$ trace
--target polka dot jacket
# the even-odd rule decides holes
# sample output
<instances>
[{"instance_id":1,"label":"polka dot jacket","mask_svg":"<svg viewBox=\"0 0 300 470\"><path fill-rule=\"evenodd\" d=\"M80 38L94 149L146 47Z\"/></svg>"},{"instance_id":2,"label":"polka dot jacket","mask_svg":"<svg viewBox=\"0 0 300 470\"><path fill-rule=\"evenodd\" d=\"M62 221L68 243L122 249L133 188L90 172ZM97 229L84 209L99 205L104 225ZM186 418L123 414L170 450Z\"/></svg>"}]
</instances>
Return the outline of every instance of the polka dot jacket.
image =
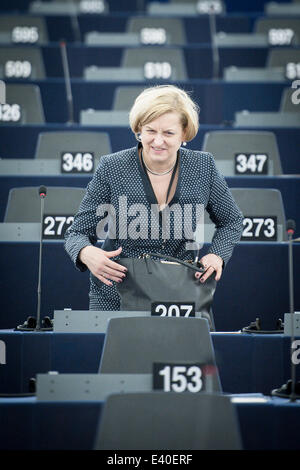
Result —
<instances>
[{"instance_id":1,"label":"polka dot jacket","mask_svg":"<svg viewBox=\"0 0 300 470\"><path fill-rule=\"evenodd\" d=\"M235 245L241 238L243 216L235 202L224 178L217 170L213 156L209 153L180 148L178 180L174 196L169 203L168 224L162 222L161 212L157 211L157 202L149 180L141 164L137 146L132 148L101 157L99 164L91 181L87 186L86 192L72 225L65 234L65 248L77 268L82 272L88 268L79 260L78 256L81 249L88 245L94 245L100 240L105 239L101 249L112 251L122 246L122 257L137 257L143 253L152 252L176 257L185 260L194 258L196 253L191 250L193 238L190 234L195 233L200 212L195 209L203 207L216 227L208 252L222 257L225 266L232 254ZM115 281L112 286L107 286L91 274L90 279L89 306L90 310L120 310L120 301Z\"/></svg>"}]
</instances>

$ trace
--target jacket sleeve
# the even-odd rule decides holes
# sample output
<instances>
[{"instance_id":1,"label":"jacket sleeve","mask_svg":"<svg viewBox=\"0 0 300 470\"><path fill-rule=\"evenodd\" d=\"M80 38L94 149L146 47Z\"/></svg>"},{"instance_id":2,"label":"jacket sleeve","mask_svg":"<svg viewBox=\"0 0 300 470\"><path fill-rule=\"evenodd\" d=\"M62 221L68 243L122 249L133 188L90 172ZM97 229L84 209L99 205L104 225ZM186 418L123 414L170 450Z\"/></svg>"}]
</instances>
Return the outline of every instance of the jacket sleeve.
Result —
<instances>
[{"instance_id":1,"label":"jacket sleeve","mask_svg":"<svg viewBox=\"0 0 300 470\"><path fill-rule=\"evenodd\" d=\"M102 157L91 181L87 186L85 195L74 218L73 223L66 232L65 237L65 249L78 270L84 271L88 268L78 259L79 251L86 246L96 244L98 239L97 232L97 225L104 218L104 214L100 215L99 208L99 204L109 204L110 200L110 186L108 182L106 164L106 158Z\"/></svg>"},{"instance_id":2,"label":"jacket sleeve","mask_svg":"<svg viewBox=\"0 0 300 470\"><path fill-rule=\"evenodd\" d=\"M222 258L225 266L231 257L234 247L239 241L241 237L243 228L243 215L236 203L224 178L219 172L216 166L213 156L209 153L209 157L211 161L210 193L208 203L206 208L209 214L211 220L215 225L216 229L208 253L216 254Z\"/></svg>"}]
</instances>

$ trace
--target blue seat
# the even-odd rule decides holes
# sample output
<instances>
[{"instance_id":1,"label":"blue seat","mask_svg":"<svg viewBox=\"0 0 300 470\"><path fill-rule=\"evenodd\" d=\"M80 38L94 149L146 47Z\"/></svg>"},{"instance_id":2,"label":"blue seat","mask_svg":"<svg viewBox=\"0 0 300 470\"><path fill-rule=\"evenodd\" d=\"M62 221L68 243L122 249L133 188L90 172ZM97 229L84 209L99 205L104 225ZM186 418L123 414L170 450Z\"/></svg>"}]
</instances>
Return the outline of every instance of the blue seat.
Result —
<instances>
[{"instance_id":1,"label":"blue seat","mask_svg":"<svg viewBox=\"0 0 300 470\"><path fill-rule=\"evenodd\" d=\"M17 15L4 14L0 16L0 43L5 44L23 45L26 44L30 45L37 44L48 44L48 33L45 18L33 15L31 16L27 14Z\"/></svg>"},{"instance_id":2,"label":"blue seat","mask_svg":"<svg viewBox=\"0 0 300 470\"><path fill-rule=\"evenodd\" d=\"M223 395L155 392L149 393L128 393L112 395L106 401L99 425L99 430L96 437L95 450L118 449L122 450L137 449L161 449L166 450L170 449L209 450L242 450L242 444L236 412L230 398Z\"/></svg>"},{"instance_id":3,"label":"blue seat","mask_svg":"<svg viewBox=\"0 0 300 470\"><path fill-rule=\"evenodd\" d=\"M262 131L236 130L232 131L221 131L207 132L205 135L202 149L213 154L222 174L226 176L232 176L238 174L239 176L252 174L261 175L282 175L282 168L280 156L275 134L271 132ZM251 168L249 167L250 162Z\"/></svg>"},{"instance_id":4,"label":"blue seat","mask_svg":"<svg viewBox=\"0 0 300 470\"><path fill-rule=\"evenodd\" d=\"M186 44L186 38L184 26L182 20L179 18L156 18L147 16L143 17L132 17L128 20L126 28L127 32L133 33L137 33L141 44L146 45L158 45L162 46L167 45L182 45Z\"/></svg>"},{"instance_id":5,"label":"blue seat","mask_svg":"<svg viewBox=\"0 0 300 470\"><path fill-rule=\"evenodd\" d=\"M13 125L11 126L27 124L43 124L45 121L44 109L39 86L27 83L29 84L6 84L6 104L2 105L2 109L0 121L0 125Z\"/></svg>"},{"instance_id":6,"label":"blue seat","mask_svg":"<svg viewBox=\"0 0 300 470\"><path fill-rule=\"evenodd\" d=\"M40 47L19 47L0 47L0 78L5 79L22 79L33 80L46 78L44 63L42 53Z\"/></svg>"}]
</instances>

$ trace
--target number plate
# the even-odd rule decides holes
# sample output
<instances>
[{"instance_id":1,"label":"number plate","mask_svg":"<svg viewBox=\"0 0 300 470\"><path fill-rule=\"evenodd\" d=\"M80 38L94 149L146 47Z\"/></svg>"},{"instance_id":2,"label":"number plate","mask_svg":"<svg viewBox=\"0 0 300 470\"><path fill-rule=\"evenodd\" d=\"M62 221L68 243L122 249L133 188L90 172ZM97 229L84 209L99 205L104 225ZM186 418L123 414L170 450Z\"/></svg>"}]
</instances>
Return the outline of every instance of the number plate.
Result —
<instances>
[{"instance_id":1,"label":"number plate","mask_svg":"<svg viewBox=\"0 0 300 470\"><path fill-rule=\"evenodd\" d=\"M293 30L289 28L271 28L268 32L268 41L270 45L277 46L291 45L295 34Z\"/></svg>"},{"instance_id":2,"label":"number plate","mask_svg":"<svg viewBox=\"0 0 300 470\"><path fill-rule=\"evenodd\" d=\"M153 390L161 390L165 392L174 392L181 393L185 392L198 393L207 389L209 379L212 379L216 374L217 368L213 365L209 365L198 363L179 363L175 364L165 363L153 363Z\"/></svg>"},{"instance_id":3,"label":"number plate","mask_svg":"<svg viewBox=\"0 0 300 470\"><path fill-rule=\"evenodd\" d=\"M73 222L75 216L67 215L61 215L45 214L43 220L43 239L54 240L59 240L64 239L65 232L70 226Z\"/></svg>"},{"instance_id":4,"label":"number plate","mask_svg":"<svg viewBox=\"0 0 300 470\"><path fill-rule=\"evenodd\" d=\"M35 26L15 26L12 30L11 34L11 38L13 43L28 43L32 44L38 42L39 38L39 32L37 27Z\"/></svg>"},{"instance_id":5,"label":"number plate","mask_svg":"<svg viewBox=\"0 0 300 470\"><path fill-rule=\"evenodd\" d=\"M0 104L0 121L7 123L9 122L16 123L21 121L22 116L21 109L20 105L16 104Z\"/></svg>"},{"instance_id":6,"label":"number plate","mask_svg":"<svg viewBox=\"0 0 300 470\"><path fill-rule=\"evenodd\" d=\"M6 99L5 96L6 98L6 93L5 84L1 79L0 81L0 104L1 104L5 103Z\"/></svg>"},{"instance_id":7,"label":"number plate","mask_svg":"<svg viewBox=\"0 0 300 470\"><path fill-rule=\"evenodd\" d=\"M94 154L91 152L61 152L61 173L84 173L84 174L88 173L92 173L94 170Z\"/></svg>"},{"instance_id":8,"label":"number plate","mask_svg":"<svg viewBox=\"0 0 300 470\"><path fill-rule=\"evenodd\" d=\"M195 317L195 303L193 302L180 303L172 302L151 302L151 316L172 317Z\"/></svg>"},{"instance_id":9,"label":"number plate","mask_svg":"<svg viewBox=\"0 0 300 470\"><path fill-rule=\"evenodd\" d=\"M196 3L197 12L200 14L220 14L223 12L223 8L222 3L218 0L199 0L197 4Z\"/></svg>"},{"instance_id":10,"label":"number plate","mask_svg":"<svg viewBox=\"0 0 300 470\"><path fill-rule=\"evenodd\" d=\"M103 0L81 0L79 4L79 9L81 13L95 13L99 14L104 13L105 9L105 5Z\"/></svg>"},{"instance_id":11,"label":"number plate","mask_svg":"<svg viewBox=\"0 0 300 470\"><path fill-rule=\"evenodd\" d=\"M296 63L290 62L286 64L285 74L285 78L289 80L293 80L299 78L300 78L300 63Z\"/></svg>"},{"instance_id":12,"label":"number plate","mask_svg":"<svg viewBox=\"0 0 300 470\"><path fill-rule=\"evenodd\" d=\"M5 64L4 71L5 69L5 77L8 78L28 78L31 76L32 70L32 66L30 62L26 60L8 60Z\"/></svg>"},{"instance_id":13,"label":"number plate","mask_svg":"<svg viewBox=\"0 0 300 470\"><path fill-rule=\"evenodd\" d=\"M235 156L235 175L268 175L268 154L250 153L236 153Z\"/></svg>"},{"instance_id":14,"label":"number plate","mask_svg":"<svg viewBox=\"0 0 300 470\"><path fill-rule=\"evenodd\" d=\"M166 30L163 28L154 28L146 27L141 29L140 34L140 41L141 43L146 45L153 44L162 45L166 43L167 37Z\"/></svg>"},{"instance_id":15,"label":"number plate","mask_svg":"<svg viewBox=\"0 0 300 470\"><path fill-rule=\"evenodd\" d=\"M277 216L261 216L259 217L245 216L243 222L244 229L242 234L241 241L277 241L278 236L277 225Z\"/></svg>"},{"instance_id":16,"label":"number plate","mask_svg":"<svg viewBox=\"0 0 300 470\"><path fill-rule=\"evenodd\" d=\"M144 64L144 77L147 79L170 79L172 75L172 67L170 63L166 62L148 62Z\"/></svg>"}]
</instances>

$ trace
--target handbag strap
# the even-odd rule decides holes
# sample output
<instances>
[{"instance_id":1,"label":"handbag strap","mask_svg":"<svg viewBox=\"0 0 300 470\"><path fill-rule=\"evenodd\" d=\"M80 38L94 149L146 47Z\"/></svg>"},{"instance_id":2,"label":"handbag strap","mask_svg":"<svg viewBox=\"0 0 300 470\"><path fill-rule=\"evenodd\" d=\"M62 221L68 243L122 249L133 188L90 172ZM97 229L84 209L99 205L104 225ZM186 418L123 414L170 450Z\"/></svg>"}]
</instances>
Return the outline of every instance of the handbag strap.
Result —
<instances>
[{"instance_id":1,"label":"handbag strap","mask_svg":"<svg viewBox=\"0 0 300 470\"><path fill-rule=\"evenodd\" d=\"M171 256L165 255L163 255L159 253L154 253L150 252L146 254L146 256L155 257L168 261L175 262L191 269L198 272L204 273L206 269L199 267L192 263L189 263L186 261L181 260Z\"/></svg>"}]
</instances>

